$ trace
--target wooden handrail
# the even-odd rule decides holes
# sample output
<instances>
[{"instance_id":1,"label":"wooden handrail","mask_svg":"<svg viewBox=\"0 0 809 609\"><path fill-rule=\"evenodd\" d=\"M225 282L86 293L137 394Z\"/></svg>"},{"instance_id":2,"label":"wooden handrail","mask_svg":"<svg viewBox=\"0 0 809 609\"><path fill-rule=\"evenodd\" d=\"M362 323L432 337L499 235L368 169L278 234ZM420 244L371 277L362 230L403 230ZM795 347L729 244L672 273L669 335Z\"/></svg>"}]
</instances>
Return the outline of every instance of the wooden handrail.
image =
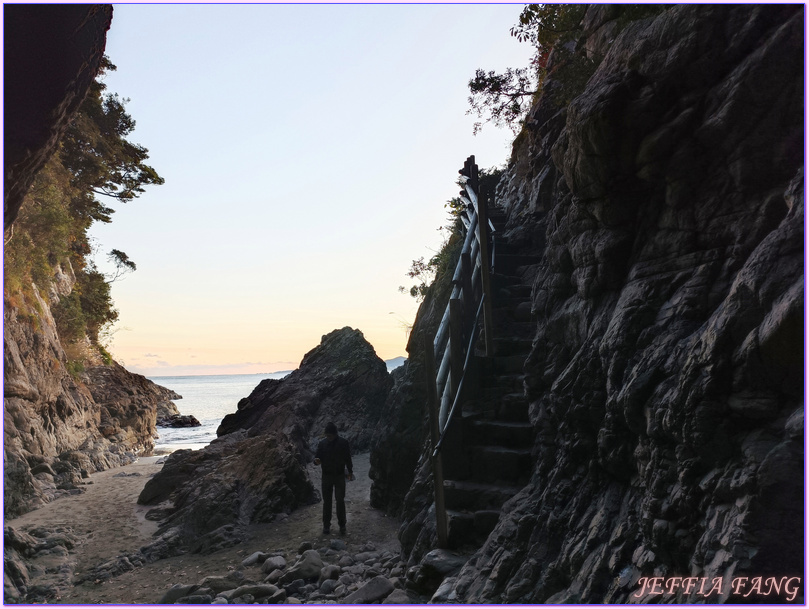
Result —
<instances>
[{"instance_id":1,"label":"wooden handrail","mask_svg":"<svg viewBox=\"0 0 809 609\"><path fill-rule=\"evenodd\" d=\"M494 242L490 247L489 240L495 229L488 218L486 194L479 189L478 169L473 155L466 160L459 182L464 187L460 197L466 207L461 218L466 232L460 256L452 277L453 286L449 301L433 340L423 337L431 426L432 459L435 490L436 520L439 547L447 547L448 524L443 495L443 469L441 459L441 448L454 418L461 409L464 384L477 340L481 316L483 320L484 340L486 355L493 355L493 333L490 278L494 263Z\"/></svg>"}]
</instances>

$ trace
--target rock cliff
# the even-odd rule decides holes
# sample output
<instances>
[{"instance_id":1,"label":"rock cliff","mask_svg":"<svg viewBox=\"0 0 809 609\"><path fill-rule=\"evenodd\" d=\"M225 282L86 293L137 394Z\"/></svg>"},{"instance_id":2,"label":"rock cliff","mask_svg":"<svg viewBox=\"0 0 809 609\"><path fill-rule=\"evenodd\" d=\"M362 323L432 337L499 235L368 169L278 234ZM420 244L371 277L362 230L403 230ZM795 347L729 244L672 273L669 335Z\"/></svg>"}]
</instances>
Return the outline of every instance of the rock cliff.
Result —
<instances>
[{"instance_id":1,"label":"rock cliff","mask_svg":"<svg viewBox=\"0 0 809 609\"><path fill-rule=\"evenodd\" d=\"M541 255L541 262L522 274L532 285L533 347L523 366L524 392L533 429L533 474L522 490L502 507L496 528L455 577L444 584L444 598L457 602L532 603L674 602L776 600L763 588L730 588L734 578L799 576L803 571L803 289L803 6L675 6L654 16L627 23L619 6L592 6L587 11L573 57L591 73L581 89L565 80L552 55L543 95L528 116L499 189L498 204L508 213L507 239L522 254ZM414 565L429 547L407 532L433 525L430 469L422 458L405 504L402 542ZM653 590L641 578L720 578L720 590L678 585ZM393 465L379 452L380 470Z\"/></svg>"},{"instance_id":2,"label":"rock cliff","mask_svg":"<svg viewBox=\"0 0 809 609\"><path fill-rule=\"evenodd\" d=\"M149 517L161 520L158 539L144 551L148 557L167 556L181 551L210 552L239 542L243 525L253 522L267 522L302 505L316 501L318 496L308 477L305 468L328 421L334 421L341 435L350 441L354 452L368 448L392 382L385 364L358 330L343 328L324 336L320 345L305 355L299 368L282 380L263 380L250 395L239 402L238 411L225 417L217 432L218 438L200 451L178 451L170 455L162 471L146 483L138 502L147 505L164 504L152 511Z\"/></svg>"},{"instance_id":3,"label":"rock cliff","mask_svg":"<svg viewBox=\"0 0 809 609\"><path fill-rule=\"evenodd\" d=\"M88 348L86 370L70 373L67 359L48 305L70 290L71 284L62 273L63 280L55 283L47 302L34 287L35 303L25 303L20 310L8 301L4 302L4 515L11 518L66 493L80 492L82 479L94 472L133 461L137 456L149 454L154 446L155 427L158 410L177 412L172 400L179 398L177 394L123 368L115 362L106 363Z\"/></svg>"},{"instance_id":4,"label":"rock cliff","mask_svg":"<svg viewBox=\"0 0 809 609\"><path fill-rule=\"evenodd\" d=\"M4 516L13 517L65 493L81 492L82 478L95 471L132 461L139 454L147 454L153 449L156 413L178 414L171 400L180 397L103 357L87 341L74 347L83 352L83 369L69 361L59 337L50 307L70 294L76 279L68 266L56 265L51 281L22 294L4 292ZM35 175L48 159L99 71L112 15L112 5L11 5L4 7L5 40L4 169L4 228L10 228Z\"/></svg>"}]
</instances>

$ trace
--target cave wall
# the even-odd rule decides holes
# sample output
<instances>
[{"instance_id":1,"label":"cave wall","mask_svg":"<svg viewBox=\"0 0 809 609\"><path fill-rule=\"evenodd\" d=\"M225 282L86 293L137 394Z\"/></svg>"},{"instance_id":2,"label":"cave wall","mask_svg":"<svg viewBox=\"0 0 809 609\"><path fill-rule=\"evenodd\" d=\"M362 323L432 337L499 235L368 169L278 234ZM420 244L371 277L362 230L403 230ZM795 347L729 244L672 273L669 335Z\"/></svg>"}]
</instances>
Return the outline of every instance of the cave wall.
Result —
<instances>
[{"instance_id":1,"label":"cave wall","mask_svg":"<svg viewBox=\"0 0 809 609\"><path fill-rule=\"evenodd\" d=\"M696 589L674 587L663 595L644 587L642 577L720 577L723 588L706 597L714 601L741 600L730 590L733 577L800 576L803 570L803 157L803 6L737 6L672 5L658 15L623 24L616 6L590 6L576 50L598 66L579 92L550 72L542 97L530 112L499 188L499 203L510 214L506 235L526 253L542 254L532 291L535 344L525 364L525 391L530 400L536 464L530 483L504 506L497 527L452 583L452 593L459 602L515 603L610 602L692 602L707 598ZM432 488L426 466L412 484L412 509L405 507L402 542L413 563L425 552L406 533L424 522ZM754 592L746 601L773 599Z\"/></svg>"},{"instance_id":2,"label":"cave wall","mask_svg":"<svg viewBox=\"0 0 809 609\"><path fill-rule=\"evenodd\" d=\"M106 33L110 26L113 12L112 5L86 4L5 4L4 9L4 231L11 226L35 175L53 153L64 130L81 103L97 74L106 44Z\"/></svg>"}]
</instances>

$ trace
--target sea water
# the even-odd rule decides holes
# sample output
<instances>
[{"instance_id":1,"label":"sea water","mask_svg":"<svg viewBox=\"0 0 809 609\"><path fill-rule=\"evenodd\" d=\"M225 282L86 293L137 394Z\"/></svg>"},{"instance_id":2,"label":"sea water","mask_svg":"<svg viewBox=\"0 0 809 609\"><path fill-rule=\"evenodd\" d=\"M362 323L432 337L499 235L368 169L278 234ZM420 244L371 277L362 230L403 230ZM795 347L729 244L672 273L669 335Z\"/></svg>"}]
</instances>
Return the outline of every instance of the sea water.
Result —
<instances>
[{"instance_id":1,"label":"sea water","mask_svg":"<svg viewBox=\"0 0 809 609\"><path fill-rule=\"evenodd\" d=\"M216 431L224 416L237 411L237 404L242 398L247 397L262 380L284 378L290 371L260 374L220 375L178 376L156 376L149 379L178 393L183 398L173 401L182 415L192 415L200 421L201 427L177 428L157 427L158 437L155 442L155 454L164 454L181 449L201 449L216 438Z\"/></svg>"}]
</instances>

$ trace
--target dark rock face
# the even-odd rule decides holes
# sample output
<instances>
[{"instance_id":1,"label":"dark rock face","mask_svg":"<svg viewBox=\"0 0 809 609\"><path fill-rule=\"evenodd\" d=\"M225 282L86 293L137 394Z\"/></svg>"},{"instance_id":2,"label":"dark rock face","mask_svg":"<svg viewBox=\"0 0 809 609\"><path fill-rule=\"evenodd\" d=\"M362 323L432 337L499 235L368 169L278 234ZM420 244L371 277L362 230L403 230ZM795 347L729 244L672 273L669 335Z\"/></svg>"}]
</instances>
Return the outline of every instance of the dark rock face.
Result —
<instances>
[{"instance_id":1,"label":"dark rock face","mask_svg":"<svg viewBox=\"0 0 809 609\"><path fill-rule=\"evenodd\" d=\"M65 369L66 358L47 303L37 295L39 313L34 321L18 319L19 312L6 302L4 332L4 512L6 517L14 517L66 493L80 492L81 479L94 472L131 462L139 455L150 454L154 447L155 424L157 409L177 411L170 399L178 397L175 393L123 368L116 363L91 365L83 374L74 377Z\"/></svg>"},{"instance_id":2,"label":"dark rock face","mask_svg":"<svg viewBox=\"0 0 809 609\"><path fill-rule=\"evenodd\" d=\"M299 368L283 380L263 380L249 396L239 402L239 411L225 417L217 432L218 438L202 451L177 451L170 456L161 472L148 482L138 500L140 504L154 505L170 499L173 503L159 529L160 538L145 551L153 557L171 555L181 548L196 552L214 551L239 541L243 523L272 521L276 516L316 500L317 494L306 473L305 464L311 460L313 447L328 421L334 421L355 452L367 448L392 382L384 363L358 330L344 328L324 336L320 345L305 356Z\"/></svg>"},{"instance_id":3,"label":"dark rock face","mask_svg":"<svg viewBox=\"0 0 809 609\"><path fill-rule=\"evenodd\" d=\"M643 587L641 577L722 577L722 589L709 600L733 601L733 577L799 576L802 572L803 354L803 8L794 6L677 6L617 30L614 7L592 7L588 12L585 48L606 54L585 87L568 105L557 105L548 91L530 115L501 186L500 201L510 214L509 237L527 252L543 254L533 286L534 347L525 365L525 388L535 432L536 467L529 484L503 507L497 527L460 572L452 588L459 602L517 603L694 602L703 599L698 590L679 587L660 595ZM403 534L414 527L431 501L428 469L422 469L410 491L421 499L406 510Z\"/></svg>"},{"instance_id":4,"label":"dark rock face","mask_svg":"<svg viewBox=\"0 0 809 609\"><path fill-rule=\"evenodd\" d=\"M201 426L201 423L192 415L181 415L177 414L158 418L156 423L158 427L180 428L195 427Z\"/></svg>"},{"instance_id":5,"label":"dark rock face","mask_svg":"<svg viewBox=\"0 0 809 609\"><path fill-rule=\"evenodd\" d=\"M322 435L327 422L332 421L336 423L340 435L348 440L354 452L368 449L383 405L392 385L392 380L384 363L358 330L344 328L324 336L320 345L305 355L299 368L282 380L263 380L248 397L240 401L237 412L226 416L217 431L218 437L240 429L249 430L248 435L279 432L287 434L298 445L302 456L308 457Z\"/></svg>"},{"instance_id":6,"label":"dark rock face","mask_svg":"<svg viewBox=\"0 0 809 609\"><path fill-rule=\"evenodd\" d=\"M19 5L4 5L4 229L8 229L16 217L23 199L36 173L45 163L56 148L59 138L82 101L100 66L112 17L112 5Z\"/></svg>"}]
</instances>

